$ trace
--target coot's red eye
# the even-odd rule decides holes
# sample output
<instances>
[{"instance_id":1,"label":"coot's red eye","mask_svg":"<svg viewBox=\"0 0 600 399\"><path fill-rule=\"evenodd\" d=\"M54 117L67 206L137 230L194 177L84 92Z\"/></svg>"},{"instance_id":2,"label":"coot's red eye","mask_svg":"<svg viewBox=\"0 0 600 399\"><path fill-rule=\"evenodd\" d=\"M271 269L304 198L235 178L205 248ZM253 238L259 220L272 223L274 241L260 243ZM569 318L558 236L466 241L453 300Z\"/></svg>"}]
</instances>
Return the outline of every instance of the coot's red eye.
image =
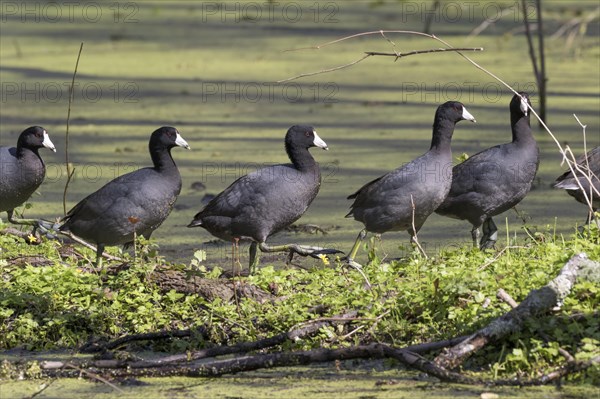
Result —
<instances>
[{"instance_id":1,"label":"coot's red eye","mask_svg":"<svg viewBox=\"0 0 600 399\"><path fill-rule=\"evenodd\" d=\"M306 137L310 137L311 132L307 131L306 130L305 135Z\"/></svg>"}]
</instances>

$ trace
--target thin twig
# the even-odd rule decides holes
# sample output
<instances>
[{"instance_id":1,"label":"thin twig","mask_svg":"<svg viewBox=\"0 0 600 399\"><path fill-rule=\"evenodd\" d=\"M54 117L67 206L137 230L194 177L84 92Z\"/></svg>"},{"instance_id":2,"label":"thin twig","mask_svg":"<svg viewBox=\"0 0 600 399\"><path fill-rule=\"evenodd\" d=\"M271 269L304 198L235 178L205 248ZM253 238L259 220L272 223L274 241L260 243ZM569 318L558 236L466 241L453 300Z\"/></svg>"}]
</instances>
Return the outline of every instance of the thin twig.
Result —
<instances>
[{"instance_id":1,"label":"thin twig","mask_svg":"<svg viewBox=\"0 0 600 399\"><path fill-rule=\"evenodd\" d=\"M348 333L338 338L337 341L344 341L361 330L366 326L363 325L361 325L356 328Z\"/></svg>"},{"instance_id":2,"label":"thin twig","mask_svg":"<svg viewBox=\"0 0 600 399\"><path fill-rule=\"evenodd\" d=\"M382 35L385 33L391 33L406 34L422 36L430 38L435 38L435 36L433 35L416 31L396 30L379 30L373 31L363 32L347 36L317 45L313 46L284 50L284 52L301 51L299 50L320 49L332 45L336 44L343 41L352 39L363 36L374 35L372 34Z\"/></svg>"},{"instance_id":3,"label":"thin twig","mask_svg":"<svg viewBox=\"0 0 600 399\"><path fill-rule=\"evenodd\" d=\"M409 52L404 53L400 52L395 52L391 53L385 52L374 52L370 51L364 53L370 56L388 56L395 57L395 61L400 58L401 58L413 55L433 53L443 52L462 51L483 51L483 47L479 47L475 48L452 48L450 49L446 48L442 48L422 50L416 50Z\"/></svg>"},{"instance_id":4,"label":"thin twig","mask_svg":"<svg viewBox=\"0 0 600 399\"><path fill-rule=\"evenodd\" d=\"M34 399L34 398L42 393L49 387L58 379L55 378L53 378L49 380L49 382L42 384L41 388L30 396L26 397L26 399Z\"/></svg>"},{"instance_id":5,"label":"thin twig","mask_svg":"<svg viewBox=\"0 0 600 399\"><path fill-rule=\"evenodd\" d=\"M490 26L494 24L510 12L514 13L515 9L514 5L501 9L497 15L493 18L488 18L485 20L478 26L471 31L466 39L471 39L471 38L479 35Z\"/></svg>"},{"instance_id":6,"label":"thin twig","mask_svg":"<svg viewBox=\"0 0 600 399\"><path fill-rule=\"evenodd\" d=\"M496 297L497 295L497 298L503 301L508 304L511 308L515 308L519 305L518 304L504 289L500 288L497 292Z\"/></svg>"},{"instance_id":7,"label":"thin twig","mask_svg":"<svg viewBox=\"0 0 600 399\"><path fill-rule=\"evenodd\" d=\"M412 218L411 222L413 235L412 235L411 239L413 243L415 243L420 252L424 257L425 259L429 259L427 255L421 246L418 240L417 233L415 226L415 212L416 210L413 197L411 193L410 199L411 197L412 214Z\"/></svg>"},{"instance_id":8,"label":"thin twig","mask_svg":"<svg viewBox=\"0 0 600 399\"><path fill-rule=\"evenodd\" d=\"M542 120L546 120L546 109L547 89L546 82L547 84L545 53L544 38L543 17L541 0L535 0L538 19L538 27L537 31L538 41L538 48L540 63L540 69L539 88L538 88L540 103L540 114Z\"/></svg>"},{"instance_id":9,"label":"thin twig","mask_svg":"<svg viewBox=\"0 0 600 399\"><path fill-rule=\"evenodd\" d=\"M583 194L589 209L590 215L594 213L592 201L594 193L600 197L600 192L593 183L592 179L593 177L598 180L600 180L600 177L595 175L591 168L590 168L588 155L586 131L587 125L582 124L582 123L576 114L572 114L581 127L582 129L583 140L584 150L584 159L585 163L586 173L582 173L584 177L588 180L590 188L590 192L588 193L584 190L580 183L578 178L574 175L575 178ZM574 162L574 167L579 170L579 166L577 162Z\"/></svg>"},{"instance_id":10,"label":"thin twig","mask_svg":"<svg viewBox=\"0 0 600 399\"><path fill-rule=\"evenodd\" d=\"M522 5L523 19L526 35L528 45L529 53L533 68L534 75L539 87L540 83L540 74L538 69L538 65L531 33L530 25L527 13L527 0L522 0L521 3Z\"/></svg>"},{"instance_id":11,"label":"thin twig","mask_svg":"<svg viewBox=\"0 0 600 399\"><path fill-rule=\"evenodd\" d=\"M565 154L561 163L566 162L573 177L579 189L583 194L585 200L590 212L593 214L593 205L592 200L593 196L593 192L600 196L600 192L595 188L591 176L595 176L589 167L589 162L587 167L587 171L582 170L580 165L578 163L576 157L568 145L565 148ZM590 187L590 195L588 196L579 178L588 180ZM584 156L587 162L587 152L585 152ZM567 155L570 155L571 159L569 159ZM587 176L589 172L590 176Z\"/></svg>"},{"instance_id":12,"label":"thin twig","mask_svg":"<svg viewBox=\"0 0 600 399\"><path fill-rule=\"evenodd\" d=\"M483 51L482 46L477 48L450 48L446 49L442 48L422 50L415 50L407 53L395 52L391 53L381 52L365 52L364 56L356 60L346 64L330 68L317 71L300 74L292 77L277 81L276 83L284 83L301 78L321 74L332 72L347 68L355 65L372 56L390 56L395 57L395 61L401 58L413 55L433 53L459 51ZM389 39L385 38L392 43Z\"/></svg>"},{"instance_id":13,"label":"thin twig","mask_svg":"<svg viewBox=\"0 0 600 399\"><path fill-rule=\"evenodd\" d=\"M327 69L302 74L285 79L277 81L275 83L284 83L301 78L320 74L325 73L331 72L343 69L357 64L362 61L371 56L371 55L367 54L362 57L354 61L347 64Z\"/></svg>"},{"instance_id":14,"label":"thin twig","mask_svg":"<svg viewBox=\"0 0 600 399\"><path fill-rule=\"evenodd\" d=\"M74 173L74 169L71 171L71 166L69 160L69 131L71 110L71 106L74 99L74 89L75 79L82 50L84 42L81 42L80 48L78 54L70 88L69 93L68 109L66 125L65 144L65 159L67 174L67 181L66 181L63 193L63 211L65 216L67 212L66 207L66 197L68 189L69 184Z\"/></svg>"},{"instance_id":15,"label":"thin twig","mask_svg":"<svg viewBox=\"0 0 600 399\"><path fill-rule=\"evenodd\" d=\"M121 393L125 393L125 391L124 391L109 381L102 377L96 374L76 366L70 363L66 363L66 367L75 369L86 375L91 378L102 382L107 385L111 387L115 390Z\"/></svg>"}]
</instances>

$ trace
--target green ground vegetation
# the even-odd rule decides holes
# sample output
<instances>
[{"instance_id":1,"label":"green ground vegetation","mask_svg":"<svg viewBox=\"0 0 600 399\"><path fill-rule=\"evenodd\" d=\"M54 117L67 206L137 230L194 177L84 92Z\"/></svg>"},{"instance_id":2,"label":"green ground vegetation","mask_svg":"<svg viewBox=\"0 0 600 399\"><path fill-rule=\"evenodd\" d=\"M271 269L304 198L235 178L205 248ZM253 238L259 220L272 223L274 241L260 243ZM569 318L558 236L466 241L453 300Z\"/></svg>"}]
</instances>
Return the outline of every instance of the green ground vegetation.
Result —
<instances>
[{"instance_id":1,"label":"green ground vegetation","mask_svg":"<svg viewBox=\"0 0 600 399\"><path fill-rule=\"evenodd\" d=\"M129 260L133 267L117 273L108 273L110 262L101 270L89 269L94 252L82 250L84 257L60 258L60 242L46 240L38 246L28 245L23 239L1 235L4 260L0 261L2 276L0 283L0 349L18 348L33 351L77 348L91 339L109 339L129 334L206 326L209 338L176 339L146 347L155 351L183 351L216 344L229 344L272 336L319 317L333 317L355 309L358 313L355 321L343 328L325 328L316 336L285 345L279 349L296 350L323 347L335 347L372 342L385 342L400 346L447 339L474 331L507 311L509 306L494 298L498 288L504 288L519 302L533 289L546 285L574 253L585 252L591 259L600 260L600 236L595 226L570 237L557 236L552 232L540 233L525 242L511 241L502 252L473 250L467 247L448 249L429 259L422 258L416 252L404 259L391 261L381 257L376 238L364 244L370 260L364 271L372 286L369 290L359 272L340 268L335 260L310 269L262 267L254 276L238 279L274 294L277 299L263 303L247 298L229 302L217 299L210 301L198 295L161 289L151 278L152 272L166 263L150 242L138 249L138 260ZM512 376L533 377L562 363L559 347L566 349L578 359L586 359L598 355L600 340L597 310L598 304L598 283L581 280L558 312L530 322L525 331L465 363L465 370L484 370L490 379ZM169 267L207 278L218 278L223 270L207 268L200 254L188 264L173 264ZM598 382L597 370L571 377L581 381ZM540 338L540 331L551 337L551 342Z\"/></svg>"}]
</instances>

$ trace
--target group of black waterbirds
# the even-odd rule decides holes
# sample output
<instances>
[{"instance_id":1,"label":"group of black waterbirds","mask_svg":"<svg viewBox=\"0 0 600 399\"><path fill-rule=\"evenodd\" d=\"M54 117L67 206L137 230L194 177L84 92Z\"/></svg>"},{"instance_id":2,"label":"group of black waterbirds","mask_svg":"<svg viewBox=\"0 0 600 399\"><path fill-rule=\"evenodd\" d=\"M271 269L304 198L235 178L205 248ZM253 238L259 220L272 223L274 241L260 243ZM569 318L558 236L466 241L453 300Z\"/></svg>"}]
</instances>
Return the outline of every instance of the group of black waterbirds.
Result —
<instances>
[{"instance_id":1,"label":"group of black waterbirds","mask_svg":"<svg viewBox=\"0 0 600 399\"><path fill-rule=\"evenodd\" d=\"M530 127L529 96L522 92L513 96L510 104L511 142L489 148L474 155L452 168L452 176L444 176L444 166L452 164L451 141L456 123L463 120L476 121L460 102L450 101L439 106L435 114L431 144L427 152L410 162L366 184L347 198L354 200L347 215L365 225L344 261L358 268L354 259L361 242L369 232L407 231L416 245L418 232L432 212L450 217L470 221L473 244L483 249L492 247L497 239L497 228L492 218L518 204L529 192L539 165L539 151ZM327 150L327 145L311 126L297 125L289 129L285 137L285 149L292 163L269 166L241 177L214 198L193 218L188 227L201 227L220 239L236 243L240 240L251 240L249 265L252 270L258 263L257 249L266 252L284 251L293 254L317 257L341 252L333 249L292 244L272 246L265 243L269 237L290 225L301 217L318 194L321 182L319 165L308 151L312 146ZM137 170L116 178L83 199L52 227L97 245L97 265L101 259L105 246L126 245L133 241L136 234L149 238L170 214L182 186L180 173L171 155L171 148L178 146L190 149L189 145L174 127L161 127L152 133L148 144L153 166ZM0 211L7 211L9 222L49 229L45 221L14 218L13 210L27 200L43 181L46 167L37 151L43 147L56 151L45 129L35 125L22 132L15 147L0 147ZM600 206L600 147L596 147L578 161L579 167L560 176L555 183L555 187L565 189L580 202L586 203L584 192L591 198L594 211Z\"/></svg>"}]
</instances>

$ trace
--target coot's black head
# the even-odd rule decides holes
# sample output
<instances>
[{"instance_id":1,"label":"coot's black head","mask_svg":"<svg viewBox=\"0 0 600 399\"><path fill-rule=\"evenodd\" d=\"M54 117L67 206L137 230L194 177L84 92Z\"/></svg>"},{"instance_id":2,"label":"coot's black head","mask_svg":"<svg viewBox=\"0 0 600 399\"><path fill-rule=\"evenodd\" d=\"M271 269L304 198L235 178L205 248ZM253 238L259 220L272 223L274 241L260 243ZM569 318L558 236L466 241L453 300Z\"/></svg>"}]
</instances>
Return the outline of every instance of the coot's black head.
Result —
<instances>
[{"instance_id":1,"label":"coot's black head","mask_svg":"<svg viewBox=\"0 0 600 399\"><path fill-rule=\"evenodd\" d=\"M516 93L513 97L510 103L510 110L511 114L518 118L529 115L529 110L527 105L531 105L528 93L524 92L518 92L518 96Z\"/></svg>"},{"instance_id":2,"label":"coot's black head","mask_svg":"<svg viewBox=\"0 0 600 399\"><path fill-rule=\"evenodd\" d=\"M475 118L468 112L462 103L455 101L448 101L438 107L435 117L436 121L443 119L456 123L462 120L467 120L472 122L476 122Z\"/></svg>"},{"instance_id":3,"label":"coot's black head","mask_svg":"<svg viewBox=\"0 0 600 399\"><path fill-rule=\"evenodd\" d=\"M45 147L55 152L56 152L55 146L50 139L49 136L44 128L39 126L32 126L23 131L20 135L17 142L17 148L27 148L36 151L40 148Z\"/></svg>"},{"instance_id":4,"label":"coot's black head","mask_svg":"<svg viewBox=\"0 0 600 399\"><path fill-rule=\"evenodd\" d=\"M318 147L328 151L328 146L318 135L312 126L304 125L295 125L288 130L285 139L285 143L286 149L295 148L303 148Z\"/></svg>"},{"instance_id":5,"label":"coot's black head","mask_svg":"<svg viewBox=\"0 0 600 399\"><path fill-rule=\"evenodd\" d=\"M150 139L149 146L151 152L154 150L168 149L172 148L176 146L180 146L187 149L191 149L187 142L183 139L176 128L167 126L165 126L158 129L153 132Z\"/></svg>"}]
</instances>

